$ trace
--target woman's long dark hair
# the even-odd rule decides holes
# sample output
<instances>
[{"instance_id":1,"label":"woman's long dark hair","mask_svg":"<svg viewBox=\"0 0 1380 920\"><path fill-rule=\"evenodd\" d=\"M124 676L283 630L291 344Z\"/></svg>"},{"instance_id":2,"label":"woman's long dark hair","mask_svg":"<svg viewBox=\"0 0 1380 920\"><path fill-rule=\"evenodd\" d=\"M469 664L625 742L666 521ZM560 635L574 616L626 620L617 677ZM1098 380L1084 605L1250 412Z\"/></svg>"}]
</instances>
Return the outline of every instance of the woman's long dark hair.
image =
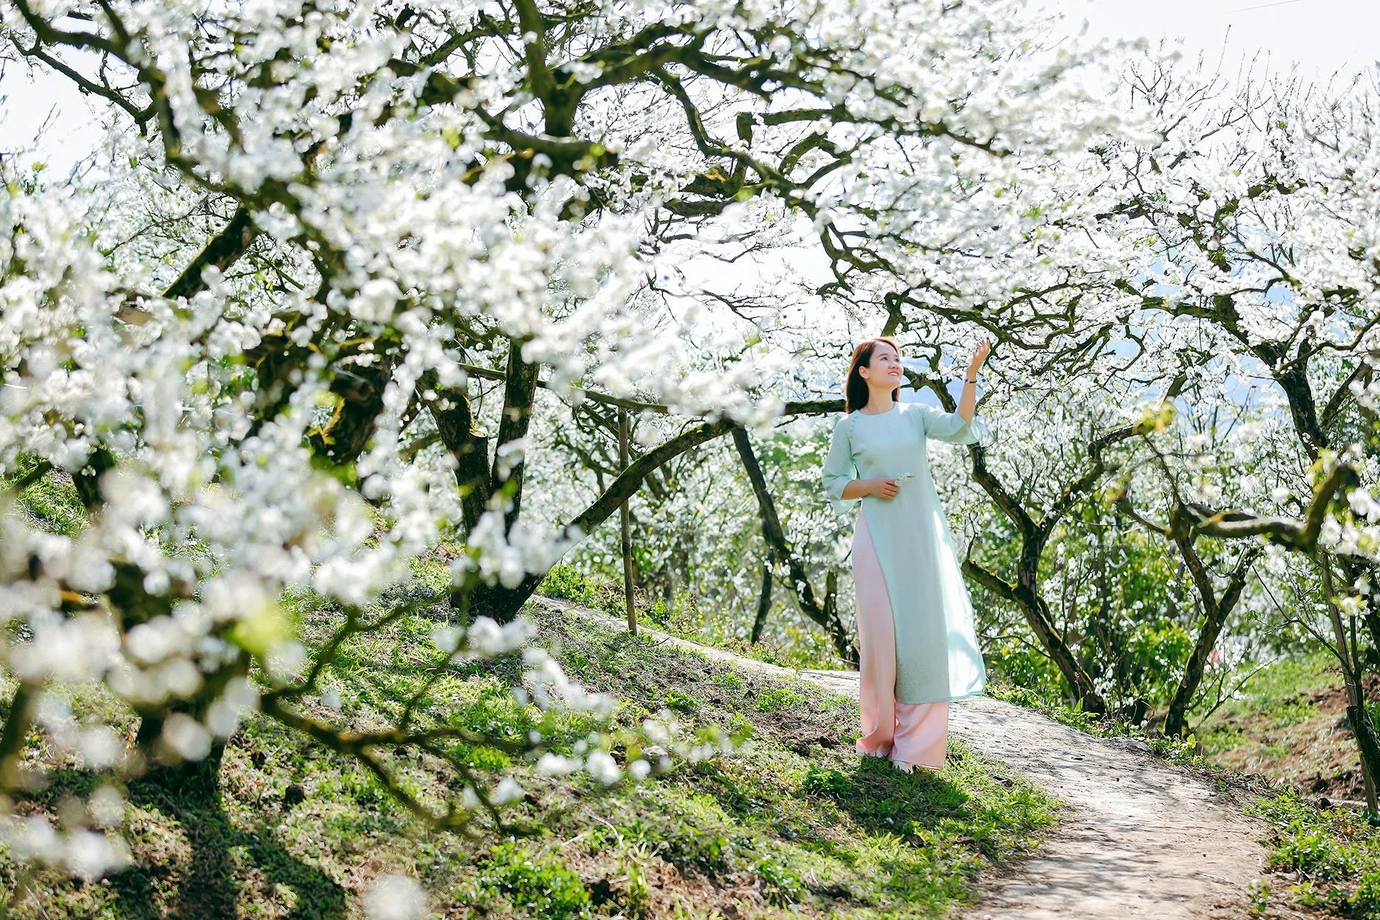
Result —
<instances>
[{"instance_id":1,"label":"woman's long dark hair","mask_svg":"<svg viewBox=\"0 0 1380 920\"><path fill-rule=\"evenodd\" d=\"M899 354L899 348L891 336L882 336L866 340L856 347L852 357L845 389L845 414L850 413L859 409L867 404L870 394L867 381L859 372L861 367L870 367L871 358L876 345L882 343L891 346ZM892 393L893 401L899 401L899 385Z\"/></svg>"}]
</instances>

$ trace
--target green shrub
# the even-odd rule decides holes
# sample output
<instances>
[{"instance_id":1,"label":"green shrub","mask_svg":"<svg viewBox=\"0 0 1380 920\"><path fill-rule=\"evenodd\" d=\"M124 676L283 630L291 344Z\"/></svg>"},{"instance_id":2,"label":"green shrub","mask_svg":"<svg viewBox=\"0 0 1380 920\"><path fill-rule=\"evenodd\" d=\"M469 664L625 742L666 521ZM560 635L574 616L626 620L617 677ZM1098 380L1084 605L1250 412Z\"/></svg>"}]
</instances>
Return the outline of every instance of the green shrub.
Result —
<instances>
[{"instance_id":1,"label":"green shrub","mask_svg":"<svg viewBox=\"0 0 1380 920\"><path fill-rule=\"evenodd\" d=\"M1348 905L1366 920L1380 920L1380 868L1362 874L1356 890L1348 900Z\"/></svg>"},{"instance_id":2,"label":"green shrub","mask_svg":"<svg viewBox=\"0 0 1380 920\"><path fill-rule=\"evenodd\" d=\"M1127 673L1127 681L1151 702L1157 704L1168 704L1194 644L1194 637L1179 623L1163 619L1153 619L1137 623L1124 641L1122 663Z\"/></svg>"},{"instance_id":3,"label":"green shrub","mask_svg":"<svg viewBox=\"0 0 1380 920\"><path fill-rule=\"evenodd\" d=\"M558 563L550 569L537 589L538 593L552 597L560 598L581 604L589 604L594 596L594 589L586 575L571 565L563 563Z\"/></svg>"},{"instance_id":4,"label":"green shrub","mask_svg":"<svg viewBox=\"0 0 1380 920\"><path fill-rule=\"evenodd\" d=\"M852 799L861 794L861 789L855 781L836 769L822 769L812 764L808 769L801 787L805 793L826 796L830 798L846 800Z\"/></svg>"},{"instance_id":5,"label":"green shrub","mask_svg":"<svg viewBox=\"0 0 1380 920\"><path fill-rule=\"evenodd\" d=\"M558 861L536 858L526 848L501 843L491 850L489 864L479 880L480 887L501 893L516 907L530 908L534 917L562 920L587 916L591 905L590 895L577 874Z\"/></svg>"},{"instance_id":6,"label":"green shrub","mask_svg":"<svg viewBox=\"0 0 1380 920\"><path fill-rule=\"evenodd\" d=\"M756 870L763 880L768 900L777 905L786 905L800 901L806 890L806 886L799 874L769 857L762 857L756 864Z\"/></svg>"},{"instance_id":7,"label":"green shrub","mask_svg":"<svg viewBox=\"0 0 1380 920\"><path fill-rule=\"evenodd\" d=\"M1358 873L1361 855L1355 847L1346 844L1334 834L1334 830L1327 819L1294 795L1286 795L1262 806L1262 813L1278 827L1278 842L1270 856L1270 866L1286 871L1295 871L1308 878L1323 881L1351 878Z\"/></svg>"},{"instance_id":8,"label":"green shrub","mask_svg":"<svg viewBox=\"0 0 1380 920\"><path fill-rule=\"evenodd\" d=\"M997 682L1020 688L1035 698L1045 700L1061 696L1064 683L1062 676L1050 658L1039 649L1013 640L1006 640L984 649L987 658L991 663L992 678ZM1033 703L1020 703L1025 706Z\"/></svg>"},{"instance_id":9,"label":"green shrub","mask_svg":"<svg viewBox=\"0 0 1380 920\"><path fill-rule=\"evenodd\" d=\"M668 625L672 613L663 599L658 599L642 611L642 615L648 620L659 627L664 627Z\"/></svg>"},{"instance_id":10,"label":"green shrub","mask_svg":"<svg viewBox=\"0 0 1380 920\"><path fill-rule=\"evenodd\" d=\"M664 698L664 705L669 709L686 714L695 714L698 710L698 704L691 696L675 691L669 691Z\"/></svg>"},{"instance_id":11,"label":"green shrub","mask_svg":"<svg viewBox=\"0 0 1380 920\"><path fill-rule=\"evenodd\" d=\"M745 683L742 677L738 673L726 671L712 678L713 683L732 691L742 691L745 687Z\"/></svg>"},{"instance_id":12,"label":"green shrub","mask_svg":"<svg viewBox=\"0 0 1380 920\"><path fill-rule=\"evenodd\" d=\"M1364 815L1341 809L1317 810L1292 791L1261 802L1247 810L1265 818L1277 831L1271 841L1270 866L1278 871L1295 872L1304 877L1306 883L1291 887L1289 893L1293 900L1305 907L1329 909L1333 912L1366 920L1380 920L1380 829L1369 822Z\"/></svg>"},{"instance_id":13,"label":"green shrub","mask_svg":"<svg viewBox=\"0 0 1380 920\"><path fill-rule=\"evenodd\" d=\"M764 712L772 712L791 708L806 703L808 699L802 694L789 688L773 688L762 693L758 698L756 704L757 709Z\"/></svg>"}]
</instances>

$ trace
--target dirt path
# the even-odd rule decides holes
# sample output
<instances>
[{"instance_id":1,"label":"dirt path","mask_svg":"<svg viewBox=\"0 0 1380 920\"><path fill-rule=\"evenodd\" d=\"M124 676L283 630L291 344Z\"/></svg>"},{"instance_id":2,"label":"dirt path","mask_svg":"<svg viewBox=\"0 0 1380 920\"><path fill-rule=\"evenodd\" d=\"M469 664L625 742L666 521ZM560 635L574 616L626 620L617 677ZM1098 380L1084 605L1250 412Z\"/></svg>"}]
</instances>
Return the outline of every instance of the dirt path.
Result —
<instances>
[{"instance_id":1,"label":"dirt path","mask_svg":"<svg viewBox=\"0 0 1380 920\"><path fill-rule=\"evenodd\" d=\"M951 732L984 757L1003 762L1066 805L1062 822L1034 856L1023 862L1013 874L990 885L981 903L964 915L967 920L1044 920L1048 918L1156 918L1233 918L1246 916L1247 887L1264 873L1263 825L1243 815L1233 798L1186 771L1155 759L1143 743L1128 739L1098 739L1062 725L1035 711L983 697L957 702L951 709ZM856 672L793 671L656 632L658 638L743 669L805 679L854 699L858 691ZM557 601L542 602L613 622L613 618Z\"/></svg>"},{"instance_id":2,"label":"dirt path","mask_svg":"<svg viewBox=\"0 0 1380 920\"><path fill-rule=\"evenodd\" d=\"M987 758L1001 761L1068 806L1057 830L1015 874L990 888L980 906L966 915L974 920L1017 918L1181 918L1244 916L1248 885L1264 873L1265 851L1258 841L1266 828L1242 814L1238 805L1208 782L1153 757L1142 741L1093 738L1023 707L979 696L952 706L951 732ZM846 672L803 672L799 675L850 697L857 694L856 676Z\"/></svg>"}]
</instances>

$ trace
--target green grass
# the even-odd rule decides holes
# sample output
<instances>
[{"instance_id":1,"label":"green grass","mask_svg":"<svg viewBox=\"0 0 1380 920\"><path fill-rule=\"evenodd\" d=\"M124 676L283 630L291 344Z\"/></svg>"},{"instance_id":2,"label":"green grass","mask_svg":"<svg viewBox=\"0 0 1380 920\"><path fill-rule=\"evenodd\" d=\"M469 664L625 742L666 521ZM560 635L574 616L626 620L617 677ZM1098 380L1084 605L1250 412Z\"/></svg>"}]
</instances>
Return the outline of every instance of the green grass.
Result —
<instances>
[{"instance_id":1,"label":"green grass","mask_svg":"<svg viewBox=\"0 0 1380 920\"><path fill-rule=\"evenodd\" d=\"M770 689L760 695L756 702L756 709L765 712L773 712L797 707L807 702L806 698L798 692L788 687Z\"/></svg>"},{"instance_id":2,"label":"green grass","mask_svg":"<svg viewBox=\"0 0 1380 920\"><path fill-rule=\"evenodd\" d=\"M480 860L483 867L478 886L480 890L490 890L505 896L513 906L552 920L561 920L587 916L592 905L591 895L579 876L558 859L547 857L537 857L525 847L505 843L497 845Z\"/></svg>"},{"instance_id":3,"label":"green grass","mask_svg":"<svg viewBox=\"0 0 1380 920\"><path fill-rule=\"evenodd\" d=\"M50 471L19 494L17 503L20 511L34 527L52 533L72 536L84 529L87 523L87 513L67 472ZM0 477L0 489L28 473L36 467L32 460L20 462L13 476Z\"/></svg>"},{"instance_id":4,"label":"green grass","mask_svg":"<svg viewBox=\"0 0 1380 920\"><path fill-rule=\"evenodd\" d=\"M1251 743L1254 736L1263 731L1286 729L1315 717L1318 711L1310 698L1314 693L1341 684L1341 677L1336 662L1328 653L1319 652L1310 655L1278 661L1264 666L1244 686L1237 698L1227 701L1205 721L1199 733L1205 752L1209 755L1221 754Z\"/></svg>"},{"instance_id":5,"label":"green grass","mask_svg":"<svg viewBox=\"0 0 1380 920\"><path fill-rule=\"evenodd\" d=\"M1198 732L1206 760L1223 769L1258 776L1272 784L1336 802L1354 802L1364 798L1358 749L1346 715L1346 694L1336 662L1323 652L1272 663L1259 670L1236 698L1229 700L1203 722ZM1375 699L1380 683L1372 674L1367 681L1373 719L1380 714L1380 703Z\"/></svg>"},{"instance_id":6,"label":"green grass","mask_svg":"<svg viewBox=\"0 0 1380 920\"><path fill-rule=\"evenodd\" d=\"M1318 810L1294 793L1290 792L1261 800L1251 811L1268 822L1274 831L1270 840L1270 867L1284 877L1283 892L1294 904L1358 920L1380 920L1380 829L1356 812L1343 809Z\"/></svg>"},{"instance_id":7,"label":"green grass","mask_svg":"<svg viewBox=\"0 0 1380 920\"><path fill-rule=\"evenodd\" d=\"M770 664L797 669L827 669L846 668L822 630L812 623L802 622L796 611L777 609L767 636L757 643L749 642L746 632L747 624L725 613L700 607L694 597L687 592L678 593L669 604L662 598L651 599L638 589L635 593L635 608L640 622L648 622L663 632L701 644L723 649ZM537 590L541 595L568 600L622 619L626 619L626 602L622 581L597 573L588 573L563 562L553 567Z\"/></svg>"},{"instance_id":8,"label":"green grass","mask_svg":"<svg viewBox=\"0 0 1380 920\"><path fill-rule=\"evenodd\" d=\"M986 693L993 698L1038 710L1060 723L1098 737L1125 737L1135 739L1145 744L1148 751L1177 765L1188 767L1204 767L1205 763L1198 752L1196 738L1191 736L1183 740L1168 738L1121 718L1094 715L1061 699L1053 699L1031 690L1002 682L993 682L988 685Z\"/></svg>"},{"instance_id":9,"label":"green grass","mask_svg":"<svg viewBox=\"0 0 1380 920\"><path fill-rule=\"evenodd\" d=\"M693 731L717 725L745 740L737 751L684 765L648 782L602 790L589 777L548 778L482 744L461 752L478 771L511 769L528 794L509 813L522 832L505 835L482 821L473 838L425 829L389 797L370 772L350 760L310 745L263 717L252 720L229 742L220 773L220 797L144 783L129 789L128 834L135 865L113 878L83 885L46 870L27 877L0 852L0 887L10 917L27 918L214 916L325 918L360 916L360 895L381 872L401 872L422 878L438 915L509 917L688 916L738 916L931 917L970 899L983 874L1022 856L1054 822L1056 806L1038 791L955 743L942 773L903 775L884 761L855 756L856 706L811 685L738 670L571 614L533 610L542 637L573 677L622 701L608 730L635 725L664 706ZM416 615L384 633L350 639L326 682L340 693L342 711L358 724L374 724L417 684L434 622ZM590 716L546 714L516 704L506 690L514 660L451 667L440 680L431 716L514 737L539 729L561 749L600 726ZM408 787L431 802L456 784L456 776L423 759L392 758ZM284 600L309 636L320 637L337 618L307 592ZM91 779L70 768L44 793L20 804L27 811L51 812ZM94 688L75 688L70 695L90 710L117 705Z\"/></svg>"},{"instance_id":10,"label":"green grass","mask_svg":"<svg viewBox=\"0 0 1380 920\"><path fill-rule=\"evenodd\" d=\"M1265 841L1273 874L1270 895L1290 906L1356 920L1380 920L1380 829L1353 807L1322 808L1315 804L1314 795L1344 800L1361 799L1359 757L1354 738L1344 719L1340 672L1334 659L1327 653L1320 652L1270 663L1259 670L1236 697L1228 701L1202 723L1199 734L1207 762L1259 776L1275 789L1250 810L1268 822L1273 831Z\"/></svg>"}]
</instances>

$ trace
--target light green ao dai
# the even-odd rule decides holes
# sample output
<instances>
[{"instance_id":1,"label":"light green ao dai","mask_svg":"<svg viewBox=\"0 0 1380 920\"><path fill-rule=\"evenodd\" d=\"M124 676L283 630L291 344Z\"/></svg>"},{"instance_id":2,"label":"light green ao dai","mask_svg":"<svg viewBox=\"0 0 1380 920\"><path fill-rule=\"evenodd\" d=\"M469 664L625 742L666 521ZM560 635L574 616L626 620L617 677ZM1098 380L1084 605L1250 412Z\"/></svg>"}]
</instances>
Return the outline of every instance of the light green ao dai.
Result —
<instances>
[{"instance_id":1,"label":"light green ao dai","mask_svg":"<svg viewBox=\"0 0 1380 920\"><path fill-rule=\"evenodd\" d=\"M884 576L895 626L897 665L896 700L903 703L925 703L960 699L983 692L987 672L976 639L971 603L958 564L951 532L931 477L926 448L930 438L958 444L984 443L991 438L989 428L975 417L970 423L957 414L915 403L896 403L890 411L878 414L848 413L835 424L822 482L836 510L843 513L860 501ZM900 482L897 497L888 500L872 496L844 501L843 489L852 480L881 477L900 478L908 473L914 477Z\"/></svg>"}]
</instances>

